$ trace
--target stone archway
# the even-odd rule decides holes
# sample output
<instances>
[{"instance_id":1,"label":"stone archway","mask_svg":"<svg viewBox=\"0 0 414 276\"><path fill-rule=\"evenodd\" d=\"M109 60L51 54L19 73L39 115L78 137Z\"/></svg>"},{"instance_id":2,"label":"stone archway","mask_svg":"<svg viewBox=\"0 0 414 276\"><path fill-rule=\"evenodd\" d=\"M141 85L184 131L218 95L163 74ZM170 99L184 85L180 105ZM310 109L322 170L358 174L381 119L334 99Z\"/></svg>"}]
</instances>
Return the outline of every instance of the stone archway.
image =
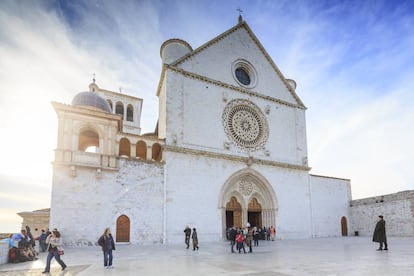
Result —
<instances>
[{"instance_id":1,"label":"stone archway","mask_svg":"<svg viewBox=\"0 0 414 276\"><path fill-rule=\"evenodd\" d=\"M237 200L236 197L233 196L230 200L226 205L226 229L233 226L237 227L241 227L242 225L242 209L240 204Z\"/></svg>"},{"instance_id":2,"label":"stone archway","mask_svg":"<svg viewBox=\"0 0 414 276\"><path fill-rule=\"evenodd\" d=\"M248 205L248 221L252 227L256 226L261 228L262 226L262 209L261 205L256 198L252 198Z\"/></svg>"},{"instance_id":3,"label":"stone archway","mask_svg":"<svg viewBox=\"0 0 414 276\"><path fill-rule=\"evenodd\" d=\"M222 211L222 228L223 238L226 237L226 231L233 218L233 224L236 226L244 226L249 222L252 226L264 226L276 225L277 205L277 199L274 190L268 181L261 174L254 170L250 169L244 169L231 175L223 185L219 197L219 207ZM234 211L234 207L236 203L241 207L241 221L236 221ZM254 220L254 225L249 221L249 218Z\"/></svg>"}]
</instances>

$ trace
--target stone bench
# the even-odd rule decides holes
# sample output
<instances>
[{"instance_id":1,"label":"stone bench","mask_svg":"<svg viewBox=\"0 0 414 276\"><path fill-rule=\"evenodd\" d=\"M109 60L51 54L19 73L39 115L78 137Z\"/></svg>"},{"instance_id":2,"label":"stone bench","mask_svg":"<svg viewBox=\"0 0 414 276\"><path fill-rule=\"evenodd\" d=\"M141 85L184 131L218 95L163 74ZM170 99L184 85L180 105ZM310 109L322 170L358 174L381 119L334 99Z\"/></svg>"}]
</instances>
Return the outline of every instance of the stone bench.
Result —
<instances>
[{"instance_id":1,"label":"stone bench","mask_svg":"<svg viewBox=\"0 0 414 276\"><path fill-rule=\"evenodd\" d=\"M0 241L0 265L8 263L8 257L9 247L8 242L4 241Z\"/></svg>"}]
</instances>

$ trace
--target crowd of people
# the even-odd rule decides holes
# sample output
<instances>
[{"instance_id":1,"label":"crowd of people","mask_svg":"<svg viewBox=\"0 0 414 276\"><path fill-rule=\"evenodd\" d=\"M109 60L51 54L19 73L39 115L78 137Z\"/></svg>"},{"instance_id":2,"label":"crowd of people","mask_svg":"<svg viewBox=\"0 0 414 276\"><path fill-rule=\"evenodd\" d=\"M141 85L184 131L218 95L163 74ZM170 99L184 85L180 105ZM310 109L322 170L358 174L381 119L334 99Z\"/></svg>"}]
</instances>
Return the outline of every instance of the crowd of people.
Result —
<instances>
[{"instance_id":1,"label":"crowd of people","mask_svg":"<svg viewBox=\"0 0 414 276\"><path fill-rule=\"evenodd\" d=\"M35 240L32 234L29 226L27 226L23 229L19 233L11 234L8 239L9 249L9 262L13 263L29 261L32 261L36 260L39 253L35 249L35 244L36 246Z\"/></svg>"},{"instance_id":2,"label":"crowd of people","mask_svg":"<svg viewBox=\"0 0 414 276\"><path fill-rule=\"evenodd\" d=\"M19 233L11 234L7 240L9 244L9 262L17 262L32 261L37 259L39 254L35 249L36 244L35 240L39 241L40 252L48 252L45 270L41 273L49 273L52 259L55 258L56 262L60 265L62 271L66 269L66 265L60 257L64 254L63 245L63 241L60 233L56 228L51 231L47 228L41 230L41 234L36 238L33 237L29 225ZM246 254L246 246L249 254L253 252L253 247L259 246L259 240L266 240L275 241L276 230L273 226L267 227L251 227L248 222L245 228L233 226L227 229L226 233L231 247L231 253L242 253ZM110 228L106 228L100 237L97 242L102 248L104 260L104 269L113 269L113 256L112 251L115 250L115 242L111 233ZM380 245L377 251L388 250L387 240L385 230L385 221L380 214L373 235L373 242L378 242ZM190 240L192 240L192 246L194 251L199 250L198 235L195 227L191 229L187 224L184 230L186 249L190 249ZM236 244L236 250L233 248Z\"/></svg>"},{"instance_id":3,"label":"crowd of people","mask_svg":"<svg viewBox=\"0 0 414 276\"><path fill-rule=\"evenodd\" d=\"M243 253L247 253L246 252L245 244L249 250L248 252L251 253L253 252L252 246L259 246L259 240L269 240L274 241L276 232L275 228L273 226L267 227L269 228L263 227L264 228L253 226L255 227L251 227L249 222L246 227L242 228L241 227L237 228L233 226L227 229L227 238L230 242L231 246L231 252L234 253L243 251ZM236 252L234 249L235 244L236 246Z\"/></svg>"},{"instance_id":4,"label":"crowd of people","mask_svg":"<svg viewBox=\"0 0 414 276\"><path fill-rule=\"evenodd\" d=\"M29 261L33 261L38 259L39 252L35 249L36 245L36 240L38 240L41 253L42 252L48 252L45 269L42 273L49 273L51 261L54 257L61 266L63 272L66 268L66 264L61 260L60 256L64 254L63 247L63 242L60 233L56 228L51 231L47 228L41 230L41 233L38 237L34 238L28 225L18 233L12 234L8 237L9 251L8 261L11 263L15 263Z\"/></svg>"}]
</instances>

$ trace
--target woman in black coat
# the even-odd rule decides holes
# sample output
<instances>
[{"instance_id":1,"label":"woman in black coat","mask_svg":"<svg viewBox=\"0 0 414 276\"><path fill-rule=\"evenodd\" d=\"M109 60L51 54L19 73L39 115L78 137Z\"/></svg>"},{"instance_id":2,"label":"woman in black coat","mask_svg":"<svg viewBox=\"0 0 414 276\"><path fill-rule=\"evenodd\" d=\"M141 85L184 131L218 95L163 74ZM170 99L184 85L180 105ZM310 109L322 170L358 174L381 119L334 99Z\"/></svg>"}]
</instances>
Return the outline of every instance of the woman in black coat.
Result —
<instances>
[{"instance_id":1,"label":"woman in black coat","mask_svg":"<svg viewBox=\"0 0 414 276\"><path fill-rule=\"evenodd\" d=\"M102 236L99 238L98 243L102 248L104 256L104 265L106 269L111 269L113 268L112 263L113 258L112 251L115 250L115 243L113 238L110 232L110 228L106 228Z\"/></svg>"},{"instance_id":2,"label":"woman in black coat","mask_svg":"<svg viewBox=\"0 0 414 276\"><path fill-rule=\"evenodd\" d=\"M386 235L385 222L382 215L380 215L377 222L373 235L373 242L379 242L380 244L378 249L376 250L383 250L383 243L385 246L384 250L388 250L387 243Z\"/></svg>"}]
</instances>

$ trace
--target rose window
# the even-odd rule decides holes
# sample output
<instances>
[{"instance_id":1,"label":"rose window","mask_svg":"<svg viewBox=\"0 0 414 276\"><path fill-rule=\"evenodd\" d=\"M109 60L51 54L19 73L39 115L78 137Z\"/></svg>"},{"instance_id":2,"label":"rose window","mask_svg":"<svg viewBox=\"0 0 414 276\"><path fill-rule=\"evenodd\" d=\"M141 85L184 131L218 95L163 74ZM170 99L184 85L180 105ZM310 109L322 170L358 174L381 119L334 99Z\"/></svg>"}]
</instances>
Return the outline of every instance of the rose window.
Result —
<instances>
[{"instance_id":1,"label":"rose window","mask_svg":"<svg viewBox=\"0 0 414 276\"><path fill-rule=\"evenodd\" d=\"M268 132L267 123L264 116L258 107L249 101L240 99L231 101L225 108L223 115L223 122L226 134L236 145L243 149L251 150L255 150L264 146L268 137Z\"/></svg>"}]
</instances>

